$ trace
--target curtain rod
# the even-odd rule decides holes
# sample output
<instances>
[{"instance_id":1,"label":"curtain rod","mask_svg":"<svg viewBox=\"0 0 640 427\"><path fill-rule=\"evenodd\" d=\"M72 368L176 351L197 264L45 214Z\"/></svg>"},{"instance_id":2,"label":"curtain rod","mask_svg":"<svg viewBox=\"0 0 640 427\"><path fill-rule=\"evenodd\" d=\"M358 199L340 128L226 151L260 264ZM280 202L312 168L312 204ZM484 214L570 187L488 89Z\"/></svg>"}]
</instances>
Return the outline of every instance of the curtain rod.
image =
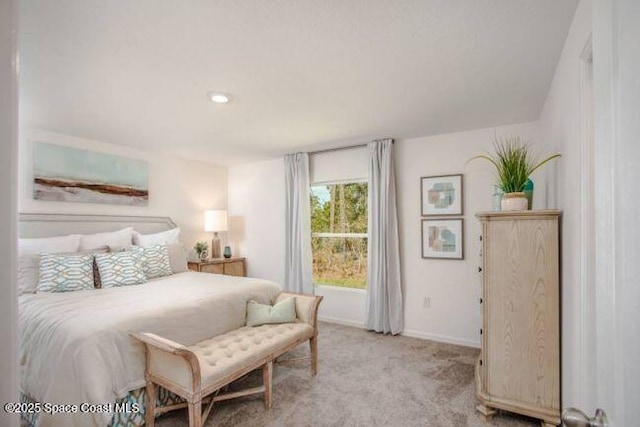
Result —
<instances>
[{"instance_id":1,"label":"curtain rod","mask_svg":"<svg viewBox=\"0 0 640 427\"><path fill-rule=\"evenodd\" d=\"M358 144L346 146L331 148L321 150L309 151L308 154L310 155L323 153L339 151L351 149L361 147L363 147L367 145L366 143L361 143L363 144Z\"/></svg>"},{"instance_id":2,"label":"curtain rod","mask_svg":"<svg viewBox=\"0 0 640 427\"><path fill-rule=\"evenodd\" d=\"M325 149L321 150L310 151L306 152L310 155L339 151L351 149L361 147L367 146L367 143L360 143L362 144L357 144L339 147ZM392 143L395 144L395 140L392 140Z\"/></svg>"}]
</instances>

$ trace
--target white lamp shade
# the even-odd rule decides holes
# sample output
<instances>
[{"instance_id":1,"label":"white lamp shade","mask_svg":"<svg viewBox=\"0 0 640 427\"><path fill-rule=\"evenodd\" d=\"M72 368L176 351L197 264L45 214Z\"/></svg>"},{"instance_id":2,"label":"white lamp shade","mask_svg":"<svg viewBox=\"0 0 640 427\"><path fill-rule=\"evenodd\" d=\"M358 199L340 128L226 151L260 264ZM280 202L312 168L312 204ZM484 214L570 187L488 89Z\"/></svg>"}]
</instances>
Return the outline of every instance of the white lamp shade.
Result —
<instances>
[{"instance_id":1,"label":"white lamp shade","mask_svg":"<svg viewBox=\"0 0 640 427\"><path fill-rule=\"evenodd\" d=\"M219 232L228 230L227 219L227 210L206 210L205 213L205 232Z\"/></svg>"}]
</instances>

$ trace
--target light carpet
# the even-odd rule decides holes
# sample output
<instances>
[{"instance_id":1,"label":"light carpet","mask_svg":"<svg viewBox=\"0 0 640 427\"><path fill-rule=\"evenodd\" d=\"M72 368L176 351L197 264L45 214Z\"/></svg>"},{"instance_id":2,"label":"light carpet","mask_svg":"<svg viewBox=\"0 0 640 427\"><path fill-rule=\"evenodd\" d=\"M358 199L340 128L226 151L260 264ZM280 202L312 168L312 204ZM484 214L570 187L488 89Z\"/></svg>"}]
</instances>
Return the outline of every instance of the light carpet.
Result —
<instances>
[{"instance_id":1,"label":"light carpet","mask_svg":"<svg viewBox=\"0 0 640 427\"><path fill-rule=\"evenodd\" d=\"M319 373L312 378L308 361L277 364L274 369L273 408L265 411L261 395L251 396L216 404L206 423L206 427L221 426L417 426L540 426L537 420L500 412L488 423L475 409L474 367L479 353L477 349L400 336L386 336L356 328L322 322L319 328ZM155 424L160 427L188 427L187 410L179 410L158 418ZM234 384L233 389L261 385L261 373L255 372ZM283 358L299 357L308 354L308 345L302 345Z\"/></svg>"}]
</instances>

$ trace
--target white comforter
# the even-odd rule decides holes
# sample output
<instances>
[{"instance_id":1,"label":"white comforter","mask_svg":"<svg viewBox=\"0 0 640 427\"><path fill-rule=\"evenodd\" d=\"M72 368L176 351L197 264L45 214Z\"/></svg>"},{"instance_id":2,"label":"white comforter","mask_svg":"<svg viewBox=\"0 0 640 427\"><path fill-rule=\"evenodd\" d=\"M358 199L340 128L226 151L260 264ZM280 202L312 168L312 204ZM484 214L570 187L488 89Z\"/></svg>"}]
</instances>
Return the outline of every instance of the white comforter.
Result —
<instances>
[{"instance_id":1,"label":"white comforter","mask_svg":"<svg viewBox=\"0 0 640 427\"><path fill-rule=\"evenodd\" d=\"M20 350L21 384L23 393L39 402L52 404L113 403L130 391L144 386L144 347L130 338L129 333L136 331L152 332L186 345L235 329L245 324L246 302L251 299L264 303L271 303L281 290L280 286L270 281L203 273L185 272L152 281L142 285L74 292L25 295L20 297L21 346ZM105 426L110 421L112 414L97 414L54 415L40 412L39 426Z\"/></svg>"}]
</instances>

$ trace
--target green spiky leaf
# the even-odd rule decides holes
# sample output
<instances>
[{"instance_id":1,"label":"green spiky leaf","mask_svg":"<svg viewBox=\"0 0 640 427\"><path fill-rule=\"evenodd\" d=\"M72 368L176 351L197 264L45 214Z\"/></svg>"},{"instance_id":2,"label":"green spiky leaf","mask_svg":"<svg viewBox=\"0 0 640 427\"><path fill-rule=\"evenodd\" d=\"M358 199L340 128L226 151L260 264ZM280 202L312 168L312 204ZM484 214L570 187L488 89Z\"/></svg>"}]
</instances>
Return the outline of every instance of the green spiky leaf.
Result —
<instances>
[{"instance_id":1,"label":"green spiky leaf","mask_svg":"<svg viewBox=\"0 0 640 427\"><path fill-rule=\"evenodd\" d=\"M516 136L503 139L496 138L494 143L495 153L491 154L482 154L472 157L467 163L476 159L483 159L488 161L495 167L497 175L497 186L506 193L522 192L531 174L548 162L562 155L557 153L540 160L535 155L531 154L530 145L522 142L520 138Z\"/></svg>"}]
</instances>

